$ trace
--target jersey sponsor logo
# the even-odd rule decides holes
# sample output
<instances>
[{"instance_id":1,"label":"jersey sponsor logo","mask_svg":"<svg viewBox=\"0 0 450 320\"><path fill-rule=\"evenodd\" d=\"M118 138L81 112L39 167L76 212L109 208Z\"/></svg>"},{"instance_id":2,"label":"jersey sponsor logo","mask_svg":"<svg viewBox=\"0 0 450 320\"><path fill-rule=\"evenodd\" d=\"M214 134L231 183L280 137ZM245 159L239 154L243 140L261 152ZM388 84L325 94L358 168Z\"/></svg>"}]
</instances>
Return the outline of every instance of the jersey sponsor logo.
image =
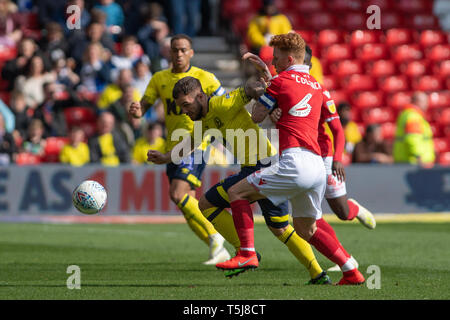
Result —
<instances>
[{"instance_id":1,"label":"jersey sponsor logo","mask_svg":"<svg viewBox=\"0 0 450 320\"><path fill-rule=\"evenodd\" d=\"M335 112L336 114L336 108L335 104L333 100L330 100L326 102L327 107L330 113L334 114Z\"/></svg>"},{"instance_id":2,"label":"jersey sponsor logo","mask_svg":"<svg viewBox=\"0 0 450 320\"><path fill-rule=\"evenodd\" d=\"M308 116L312 108L312 107L308 102L312 97L312 93L308 93L302 100L295 105L289 110L289 114L290 114L297 117L304 117Z\"/></svg>"},{"instance_id":3,"label":"jersey sponsor logo","mask_svg":"<svg viewBox=\"0 0 450 320\"><path fill-rule=\"evenodd\" d=\"M258 181L258 185L262 185L267 184L264 179L260 178L259 183Z\"/></svg>"}]
</instances>

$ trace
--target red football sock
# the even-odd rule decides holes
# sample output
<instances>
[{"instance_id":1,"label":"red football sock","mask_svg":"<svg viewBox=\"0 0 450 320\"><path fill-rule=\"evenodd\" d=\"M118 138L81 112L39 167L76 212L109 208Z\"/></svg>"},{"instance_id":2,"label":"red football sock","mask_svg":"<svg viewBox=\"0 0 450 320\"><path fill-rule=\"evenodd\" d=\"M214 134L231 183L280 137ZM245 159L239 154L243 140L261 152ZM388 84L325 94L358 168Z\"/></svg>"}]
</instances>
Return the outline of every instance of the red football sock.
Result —
<instances>
[{"instance_id":1,"label":"red football sock","mask_svg":"<svg viewBox=\"0 0 450 320\"><path fill-rule=\"evenodd\" d=\"M234 223L241 245L240 249L242 256L251 255L255 253L254 242L254 227L253 214L250 205L249 201L245 200L237 200L230 203Z\"/></svg>"},{"instance_id":2,"label":"red football sock","mask_svg":"<svg viewBox=\"0 0 450 320\"><path fill-rule=\"evenodd\" d=\"M352 220L357 216L359 211L359 207L352 202L347 200L347 202L349 209L349 213L347 219L348 220Z\"/></svg>"},{"instance_id":3,"label":"red football sock","mask_svg":"<svg viewBox=\"0 0 450 320\"><path fill-rule=\"evenodd\" d=\"M310 237L309 243L314 246L317 250L330 260L337 264L341 267L347 262L348 258L340 247L338 242L330 235L322 229L318 228L311 238Z\"/></svg>"},{"instance_id":4,"label":"red football sock","mask_svg":"<svg viewBox=\"0 0 450 320\"><path fill-rule=\"evenodd\" d=\"M351 255L347 252L338 239L336 234L333 228L322 218L317 220L316 221L316 225L318 229L321 229L327 233L331 236L332 236L335 241L339 244L339 246L347 257L350 258Z\"/></svg>"}]
</instances>

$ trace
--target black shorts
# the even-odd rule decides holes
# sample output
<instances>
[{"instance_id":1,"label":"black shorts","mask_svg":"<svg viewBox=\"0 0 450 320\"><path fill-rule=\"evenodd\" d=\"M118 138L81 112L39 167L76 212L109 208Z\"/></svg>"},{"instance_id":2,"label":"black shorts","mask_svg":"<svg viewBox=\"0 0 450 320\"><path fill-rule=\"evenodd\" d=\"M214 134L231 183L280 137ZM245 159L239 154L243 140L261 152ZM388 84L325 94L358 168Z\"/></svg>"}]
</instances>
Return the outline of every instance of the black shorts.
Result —
<instances>
[{"instance_id":1,"label":"black shorts","mask_svg":"<svg viewBox=\"0 0 450 320\"><path fill-rule=\"evenodd\" d=\"M229 176L212 187L206 192L205 196L208 201L215 206L221 208L229 208L230 206L229 200L227 192L230 187L254 172L270 165L263 165L259 162L254 166L250 166L242 167L239 173ZM257 201L260 207L267 225L276 228L281 228L286 227L289 223L289 212L288 201L284 202L277 206L276 206L268 199L262 199ZM213 214L208 218L211 222L214 218Z\"/></svg>"},{"instance_id":2,"label":"black shorts","mask_svg":"<svg viewBox=\"0 0 450 320\"><path fill-rule=\"evenodd\" d=\"M195 165L194 158L194 153L197 152L201 152L201 150L197 150L191 154L190 157L184 158L180 164L168 163L166 166L166 173L171 183L173 179L178 179L183 180L189 183L193 191L196 188L201 186L202 175L206 165L206 161L205 157L201 156L201 163ZM209 152L209 147L208 150L204 152Z\"/></svg>"}]
</instances>

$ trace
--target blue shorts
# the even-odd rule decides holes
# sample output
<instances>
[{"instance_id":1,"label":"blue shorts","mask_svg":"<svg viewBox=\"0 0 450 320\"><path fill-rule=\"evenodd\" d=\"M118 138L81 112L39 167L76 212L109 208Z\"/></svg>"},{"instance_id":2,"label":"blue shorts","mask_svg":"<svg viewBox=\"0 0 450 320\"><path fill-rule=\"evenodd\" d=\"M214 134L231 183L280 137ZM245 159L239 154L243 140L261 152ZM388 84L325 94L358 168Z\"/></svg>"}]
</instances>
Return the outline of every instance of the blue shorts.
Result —
<instances>
[{"instance_id":1,"label":"blue shorts","mask_svg":"<svg viewBox=\"0 0 450 320\"><path fill-rule=\"evenodd\" d=\"M239 173L229 176L212 187L206 192L205 196L208 201L216 207L223 208L229 208L230 206L229 200L227 192L230 187L254 172L269 165L263 165L258 162L255 166L250 166L242 167ZM262 199L257 201L260 207L266 223L269 226L275 228L285 228L289 223L289 211L288 202L286 201L277 206L276 206L268 199ZM211 215L208 220L212 221L215 216Z\"/></svg>"},{"instance_id":2,"label":"blue shorts","mask_svg":"<svg viewBox=\"0 0 450 320\"><path fill-rule=\"evenodd\" d=\"M184 158L180 164L168 163L166 166L166 173L169 179L170 184L173 179L178 179L183 180L189 183L193 191L196 188L201 186L201 181L203 172L205 168L206 164L204 157L202 157L202 163L198 164L194 164L194 153L197 152L203 152L200 150L195 150L188 158ZM209 148L205 151L205 152L209 152Z\"/></svg>"}]
</instances>

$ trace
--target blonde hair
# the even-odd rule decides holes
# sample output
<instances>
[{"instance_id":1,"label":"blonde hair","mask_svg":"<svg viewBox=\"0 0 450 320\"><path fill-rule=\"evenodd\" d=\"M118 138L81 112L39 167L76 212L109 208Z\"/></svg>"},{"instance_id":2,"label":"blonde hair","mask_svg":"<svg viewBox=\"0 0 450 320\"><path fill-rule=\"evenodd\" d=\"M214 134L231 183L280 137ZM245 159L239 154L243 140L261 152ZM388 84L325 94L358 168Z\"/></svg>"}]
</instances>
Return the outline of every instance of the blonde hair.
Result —
<instances>
[{"instance_id":1,"label":"blonde hair","mask_svg":"<svg viewBox=\"0 0 450 320\"><path fill-rule=\"evenodd\" d=\"M306 44L304 40L298 33L291 32L286 34L276 35L271 38L269 45L282 51L288 52L295 58L301 61L305 60L304 59L305 53L305 48Z\"/></svg>"}]
</instances>

